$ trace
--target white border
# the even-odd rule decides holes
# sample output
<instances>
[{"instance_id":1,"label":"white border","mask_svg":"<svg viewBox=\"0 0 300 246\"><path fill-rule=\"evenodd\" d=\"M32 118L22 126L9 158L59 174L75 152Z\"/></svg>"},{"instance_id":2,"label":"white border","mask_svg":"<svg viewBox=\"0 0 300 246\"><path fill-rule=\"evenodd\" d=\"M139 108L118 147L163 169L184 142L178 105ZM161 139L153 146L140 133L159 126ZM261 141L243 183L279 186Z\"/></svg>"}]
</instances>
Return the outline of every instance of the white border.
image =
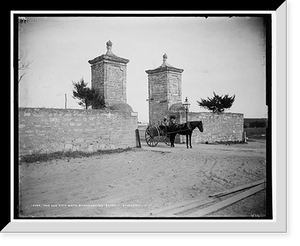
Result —
<instances>
[{"instance_id":1,"label":"white border","mask_svg":"<svg viewBox=\"0 0 300 246\"><path fill-rule=\"evenodd\" d=\"M215 233L250 232L252 233L263 232L267 233L272 232L281 233L287 231L287 205L286 207L287 196L286 187L287 169L286 165L287 161L286 122L286 115L287 111L286 98L286 34L287 4L286 1L274 12L270 11L222 11L221 14L272 14L272 108L272 145L273 211L274 220L164 220L73 220L17 220L13 219L13 207L11 207L11 222L1 232L38 232L91 233L95 232L108 233L146 233L144 232L159 233ZM207 13L212 14L220 14L220 11L160 11L156 12L148 11L139 11L140 14L203 14ZM136 11L88 11L89 14L99 14L103 13L108 14L136 14ZM11 11L11 40L13 40L13 14L32 14L37 13L34 11ZM77 11L59 11L60 14L86 14L88 12ZM13 124L11 125L11 159L13 162L13 135ZM11 192L13 192L14 176L13 178L13 163L11 166ZM39 14L57 14L57 11L39 11ZM11 104L11 122L13 123L14 110L13 112L13 101ZM11 83L11 100L13 100L13 83ZM13 47L11 47L11 58L13 58ZM13 194L11 197L11 206L13 206ZM13 67L13 59L11 59L11 68ZM13 79L13 68L10 73ZM277 99L280 99L280 103L276 104Z\"/></svg>"}]
</instances>

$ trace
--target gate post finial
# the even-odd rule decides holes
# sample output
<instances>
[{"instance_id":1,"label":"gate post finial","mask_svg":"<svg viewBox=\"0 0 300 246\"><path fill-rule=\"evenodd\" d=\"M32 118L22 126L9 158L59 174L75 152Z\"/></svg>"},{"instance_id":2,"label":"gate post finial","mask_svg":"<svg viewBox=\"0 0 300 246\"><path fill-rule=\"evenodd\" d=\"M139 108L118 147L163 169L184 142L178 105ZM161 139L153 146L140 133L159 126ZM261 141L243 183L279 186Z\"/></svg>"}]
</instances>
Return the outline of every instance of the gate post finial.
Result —
<instances>
[{"instance_id":1,"label":"gate post finial","mask_svg":"<svg viewBox=\"0 0 300 246\"><path fill-rule=\"evenodd\" d=\"M109 40L106 44L107 52L106 53L107 55L112 53L111 49L112 51L112 42Z\"/></svg>"}]
</instances>

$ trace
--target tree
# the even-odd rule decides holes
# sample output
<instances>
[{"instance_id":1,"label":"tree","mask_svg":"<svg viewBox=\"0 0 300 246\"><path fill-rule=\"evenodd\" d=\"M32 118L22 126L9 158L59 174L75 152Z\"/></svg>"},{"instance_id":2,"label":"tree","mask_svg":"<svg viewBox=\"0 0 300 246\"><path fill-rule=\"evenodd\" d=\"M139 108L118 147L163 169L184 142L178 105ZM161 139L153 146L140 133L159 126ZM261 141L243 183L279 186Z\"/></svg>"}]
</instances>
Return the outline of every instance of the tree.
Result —
<instances>
[{"instance_id":1,"label":"tree","mask_svg":"<svg viewBox=\"0 0 300 246\"><path fill-rule=\"evenodd\" d=\"M85 83L83 78L78 82L73 82L74 89L73 92L73 98L79 100L78 104L86 109L90 106L90 104L88 98L88 90L87 83Z\"/></svg>"},{"instance_id":2,"label":"tree","mask_svg":"<svg viewBox=\"0 0 300 246\"><path fill-rule=\"evenodd\" d=\"M73 82L74 89L73 92L73 98L79 100L78 104L86 109L90 106L92 106L92 108L97 109L104 108L105 104L103 96L96 90L94 88L90 89L85 82L83 78L78 82Z\"/></svg>"},{"instance_id":3,"label":"tree","mask_svg":"<svg viewBox=\"0 0 300 246\"><path fill-rule=\"evenodd\" d=\"M23 76L25 76L26 73L29 68L29 67L33 61L29 60L26 59L27 53L20 49L19 48L18 63L18 83L22 80ZM18 24L19 33L20 41L22 36L22 35L24 27L28 22L27 18L25 17L18 17Z\"/></svg>"},{"instance_id":4,"label":"tree","mask_svg":"<svg viewBox=\"0 0 300 246\"><path fill-rule=\"evenodd\" d=\"M100 94L98 90L95 90L95 88L91 88L93 89L90 89L90 99L91 105L93 109L100 109L105 108L105 104L104 97Z\"/></svg>"},{"instance_id":5,"label":"tree","mask_svg":"<svg viewBox=\"0 0 300 246\"><path fill-rule=\"evenodd\" d=\"M205 108L214 112L215 113L223 113L225 109L229 109L232 105L235 99L235 95L234 95L231 97L227 94L223 96L220 96L213 92L214 96L211 98L208 97L206 101L206 99L201 99L201 101L197 101L198 105L201 107Z\"/></svg>"},{"instance_id":6,"label":"tree","mask_svg":"<svg viewBox=\"0 0 300 246\"><path fill-rule=\"evenodd\" d=\"M25 75L27 70L28 70L30 65L33 61L29 60L26 60L26 58L23 52L20 52L20 55L18 59L18 67L19 73L18 84L22 79L24 75Z\"/></svg>"}]
</instances>

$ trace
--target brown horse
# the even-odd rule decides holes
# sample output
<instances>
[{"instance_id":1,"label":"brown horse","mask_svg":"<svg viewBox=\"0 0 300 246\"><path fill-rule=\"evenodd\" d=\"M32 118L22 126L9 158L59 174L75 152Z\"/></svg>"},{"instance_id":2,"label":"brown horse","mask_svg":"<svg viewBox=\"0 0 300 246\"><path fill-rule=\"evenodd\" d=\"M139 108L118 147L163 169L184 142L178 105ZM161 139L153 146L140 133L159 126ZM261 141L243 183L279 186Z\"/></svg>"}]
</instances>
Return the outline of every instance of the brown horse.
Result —
<instances>
[{"instance_id":1,"label":"brown horse","mask_svg":"<svg viewBox=\"0 0 300 246\"><path fill-rule=\"evenodd\" d=\"M191 141L192 134L194 129L195 129L197 126L201 133L202 131L203 133L203 126L202 121L193 121L179 125L178 129L179 129L178 131L168 130L170 131L166 134L170 136L171 147L175 147L174 144L176 134L185 135L186 135L186 142L187 148L192 148Z\"/></svg>"}]
</instances>

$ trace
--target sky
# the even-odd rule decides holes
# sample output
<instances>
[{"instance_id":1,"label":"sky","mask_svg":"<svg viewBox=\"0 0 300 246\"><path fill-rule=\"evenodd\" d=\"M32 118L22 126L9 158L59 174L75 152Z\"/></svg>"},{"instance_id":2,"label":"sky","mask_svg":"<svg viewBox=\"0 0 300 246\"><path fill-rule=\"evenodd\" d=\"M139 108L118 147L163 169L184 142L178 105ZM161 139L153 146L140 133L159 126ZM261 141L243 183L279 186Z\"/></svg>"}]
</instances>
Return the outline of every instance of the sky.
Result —
<instances>
[{"instance_id":1,"label":"sky","mask_svg":"<svg viewBox=\"0 0 300 246\"><path fill-rule=\"evenodd\" d=\"M267 118L265 78L265 30L262 18L253 16L247 17L181 17L177 16L169 17L28 17L26 23L20 24L19 29L20 38L19 43L19 53L25 61L32 61L28 69L19 84L19 107L28 107L65 108L65 94L67 94L67 108L82 108L72 96L73 87L72 82L76 82L83 78L91 87L91 67L87 61L106 53L106 41L111 40L113 44L112 51L115 55L131 60L127 65L127 102L138 115L138 120L142 122L148 122L148 76L145 71L159 67L163 61L163 53L167 54L168 58L167 62L175 67L184 69L182 76L182 101L186 96L191 104L190 111L197 112L208 112L204 108L200 108L197 103L202 98L212 97L213 93L235 95L235 101L230 109L225 112L243 113L245 118Z\"/></svg>"}]
</instances>

